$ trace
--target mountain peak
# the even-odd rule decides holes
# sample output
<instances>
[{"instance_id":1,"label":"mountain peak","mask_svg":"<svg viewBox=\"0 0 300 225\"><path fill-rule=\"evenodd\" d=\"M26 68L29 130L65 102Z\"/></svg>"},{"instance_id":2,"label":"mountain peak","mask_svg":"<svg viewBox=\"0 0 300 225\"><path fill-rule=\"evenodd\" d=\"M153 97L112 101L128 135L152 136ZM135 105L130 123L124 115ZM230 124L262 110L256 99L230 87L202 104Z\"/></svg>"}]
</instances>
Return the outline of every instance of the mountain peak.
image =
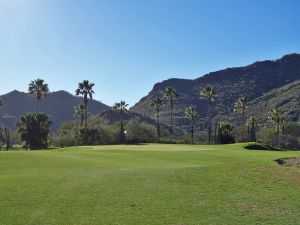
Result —
<instances>
[{"instance_id":1,"label":"mountain peak","mask_svg":"<svg viewBox=\"0 0 300 225\"><path fill-rule=\"evenodd\" d=\"M296 53L292 53L290 54L284 55L283 57L277 60L277 61L281 62L280 61L284 62L291 61L299 61L300 59L300 54Z\"/></svg>"}]
</instances>

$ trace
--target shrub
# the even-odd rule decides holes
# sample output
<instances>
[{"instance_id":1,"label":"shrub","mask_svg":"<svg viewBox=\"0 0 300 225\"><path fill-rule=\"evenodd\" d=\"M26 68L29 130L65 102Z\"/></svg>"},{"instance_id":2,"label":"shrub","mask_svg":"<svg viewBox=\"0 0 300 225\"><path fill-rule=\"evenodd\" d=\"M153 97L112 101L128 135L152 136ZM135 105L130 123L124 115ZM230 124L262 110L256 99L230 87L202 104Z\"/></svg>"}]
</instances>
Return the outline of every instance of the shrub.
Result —
<instances>
[{"instance_id":1,"label":"shrub","mask_svg":"<svg viewBox=\"0 0 300 225\"><path fill-rule=\"evenodd\" d=\"M233 126L228 122L221 122L219 126L218 133L218 143L221 144L226 144L235 143L235 130Z\"/></svg>"},{"instance_id":2,"label":"shrub","mask_svg":"<svg viewBox=\"0 0 300 225\"><path fill-rule=\"evenodd\" d=\"M250 150L262 150L277 151L282 151L282 149L279 149L272 147L271 146L259 143L248 143L250 144L246 144L244 147L245 149Z\"/></svg>"},{"instance_id":3,"label":"shrub","mask_svg":"<svg viewBox=\"0 0 300 225\"><path fill-rule=\"evenodd\" d=\"M138 120L130 120L126 125L126 142L129 143L146 143L155 142L156 140L156 129L154 126L147 124L144 123Z\"/></svg>"},{"instance_id":4,"label":"shrub","mask_svg":"<svg viewBox=\"0 0 300 225\"><path fill-rule=\"evenodd\" d=\"M178 138L176 138L176 143L179 144L191 144L192 142L190 136L191 135L184 135ZM194 142L195 144L195 141Z\"/></svg>"},{"instance_id":5,"label":"shrub","mask_svg":"<svg viewBox=\"0 0 300 225\"><path fill-rule=\"evenodd\" d=\"M75 121L68 121L70 122L66 122L61 125L52 139L52 144L55 146L62 147L66 147L78 145L80 144L80 140L78 136L79 136L78 131L78 127Z\"/></svg>"},{"instance_id":6,"label":"shrub","mask_svg":"<svg viewBox=\"0 0 300 225\"><path fill-rule=\"evenodd\" d=\"M296 140L298 139L289 135L283 135L285 136L280 136L279 143L279 147L283 149L294 150L300 150L300 145L298 140Z\"/></svg>"},{"instance_id":7,"label":"shrub","mask_svg":"<svg viewBox=\"0 0 300 225\"><path fill-rule=\"evenodd\" d=\"M275 131L272 129L267 129L269 130L262 131L260 134L259 138L259 142L261 142L262 143L270 146L273 145L274 141Z\"/></svg>"}]
</instances>

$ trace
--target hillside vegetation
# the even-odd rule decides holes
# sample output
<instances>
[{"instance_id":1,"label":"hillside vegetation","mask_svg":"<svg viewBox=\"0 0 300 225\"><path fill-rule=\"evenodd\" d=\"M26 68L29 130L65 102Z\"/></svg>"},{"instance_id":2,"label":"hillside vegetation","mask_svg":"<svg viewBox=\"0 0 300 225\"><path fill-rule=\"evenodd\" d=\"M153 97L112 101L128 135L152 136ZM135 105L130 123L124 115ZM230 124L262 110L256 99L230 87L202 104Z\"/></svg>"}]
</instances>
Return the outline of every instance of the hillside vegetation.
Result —
<instances>
[{"instance_id":1,"label":"hillside vegetation","mask_svg":"<svg viewBox=\"0 0 300 225\"><path fill-rule=\"evenodd\" d=\"M268 119L269 112L274 108L280 108L284 113L287 122L298 122L300 113L300 80L296 81L279 88L273 90L249 102L246 112L246 116L255 116L261 128L271 128L275 126L270 119ZM216 116L215 119L219 121L223 119L227 119L227 120L238 125L240 124L242 119L242 115L232 111L228 113L228 115L224 118L224 116Z\"/></svg>"},{"instance_id":2,"label":"hillside vegetation","mask_svg":"<svg viewBox=\"0 0 300 225\"><path fill-rule=\"evenodd\" d=\"M200 92L206 85L213 85L217 91L216 101L212 111L213 118L220 120L230 119L229 115L233 110L234 103L239 97L244 96L249 100L253 102L253 107L259 112L264 112L265 104L272 106L275 102L268 102L267 97L273 96L276 92L276 101L284 104L289 103L289 99L293 99L300 94L298 88L294 88L300 83L296 83L290 86L286 86L300 79L300 54L292 54L284 56L280 59L273 61L269 60L255 63L244 67L230 68L207 74L194 80L178 79L171 79L155 84L153 88L148 95L144 97L135 105L130 110L153 117L155 116L155 111L149 105L150 101L164 91L166 87L170 86L176 89L178 97L175 101L174 108L174 113L176 126L180 128L185 128L188 122L184 117L184 109L191 105L195 105L200 114L199 122L204 122L207 115L207 111L208 107L205 99L200 99ZM167 104L162 109L161 117L163 122L168 123L169 119ZM294 121L298 119L299 109L295 106L292 111L288 110L289 115ZM235 117L236 125L240 122L240 117ZM285 93L284 89L291 89L295 89L288 93ZM266 114L260 113L261 117Z\"/></svg>"}]
</instances>

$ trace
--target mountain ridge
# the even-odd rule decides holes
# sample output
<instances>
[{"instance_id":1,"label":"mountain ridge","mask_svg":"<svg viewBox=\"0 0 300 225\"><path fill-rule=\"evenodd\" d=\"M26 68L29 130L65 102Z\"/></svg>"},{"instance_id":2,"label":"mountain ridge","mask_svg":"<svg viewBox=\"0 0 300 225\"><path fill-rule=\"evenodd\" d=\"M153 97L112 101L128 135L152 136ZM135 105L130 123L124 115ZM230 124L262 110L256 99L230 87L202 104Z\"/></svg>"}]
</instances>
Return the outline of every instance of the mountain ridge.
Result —
<instances>
[{"instance_id":1,"label":"mountain ridge","mask_svg":"<svg viewBox=\"0 0 300 225\"><path fill-rule=\"evenodd\" d=\"M53 123L53 130L55 130L59 127L61 123L69 120L74 119L74 106L82 103L83 99L82 97L73 95L67 91L62 90L49 93L46 99L42 99L40 106L41 111L49 115L50 119ZM31 96L24 92L15 90L0 96L2 100L3 104L0 109L0 123L7 125L9 128L14 129L19 118L23 114L36 111L36 101L34 96ZM110 108L110 107L96 100L89 100L89 110L91 114L95 114L100 113Z\"/></svg>"},{"instance_id":2,"label":"mountain ridge","mask_svg":"<svg viewBox=\"0 0 300 225\"><path fill-rule=\"evenodd\" d=\"M200 120L204 121L207 116L207 111L208 107L206 101L200 98L200 90L209 85L216 86L218 93L215 106L212 112L213 118L220 114L224 117L232 111L234 103L239 97L244 96L251 101L273 90L281 87L300 79L300 54L296 53L292 53L284 56L276 60L267 60L255 62L246 66L228 68L209 73L195 79L188 79L172 78L155 84L150 92L131 108L132 111L152 117L155 115L154 110L149 107L150 100L160 95L163 90L168 86L174 87L179 95L175 103L174 117L176 121L175 126L180 127L181 125L185 126L187 122L184 116L184 109L190 105L196 105L197 109L200 113ZM162 110L162 120L168 125L168 115L167 106L165 105Z\"/></svg>"}]
</instances>

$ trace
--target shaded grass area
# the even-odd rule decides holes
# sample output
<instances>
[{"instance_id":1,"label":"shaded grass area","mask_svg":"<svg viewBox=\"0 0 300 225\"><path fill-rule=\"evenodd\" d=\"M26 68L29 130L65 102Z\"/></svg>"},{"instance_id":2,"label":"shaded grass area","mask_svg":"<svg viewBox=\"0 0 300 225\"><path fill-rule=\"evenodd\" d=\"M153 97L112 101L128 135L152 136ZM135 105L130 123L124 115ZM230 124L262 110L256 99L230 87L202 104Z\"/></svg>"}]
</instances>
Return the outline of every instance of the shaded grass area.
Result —
<instances>
[{"instance_id":1,"label":"shaded grass area","mask_svg":"<svg viewBox=\"0 0 300 225\"><path fill-rule=\"evenodd\" d=\"M300 156L300 152L283 152L249 151L243 149L243 145L225 145L209 146L187 145L152 145L79 147L68 148L51 151L34 151L0 152L0 224L151 224L156 225L165 224L297 224L300 220L300 169L296 167L282 167L273 161L279 158Z\"/></svg>"}]
</instances>

